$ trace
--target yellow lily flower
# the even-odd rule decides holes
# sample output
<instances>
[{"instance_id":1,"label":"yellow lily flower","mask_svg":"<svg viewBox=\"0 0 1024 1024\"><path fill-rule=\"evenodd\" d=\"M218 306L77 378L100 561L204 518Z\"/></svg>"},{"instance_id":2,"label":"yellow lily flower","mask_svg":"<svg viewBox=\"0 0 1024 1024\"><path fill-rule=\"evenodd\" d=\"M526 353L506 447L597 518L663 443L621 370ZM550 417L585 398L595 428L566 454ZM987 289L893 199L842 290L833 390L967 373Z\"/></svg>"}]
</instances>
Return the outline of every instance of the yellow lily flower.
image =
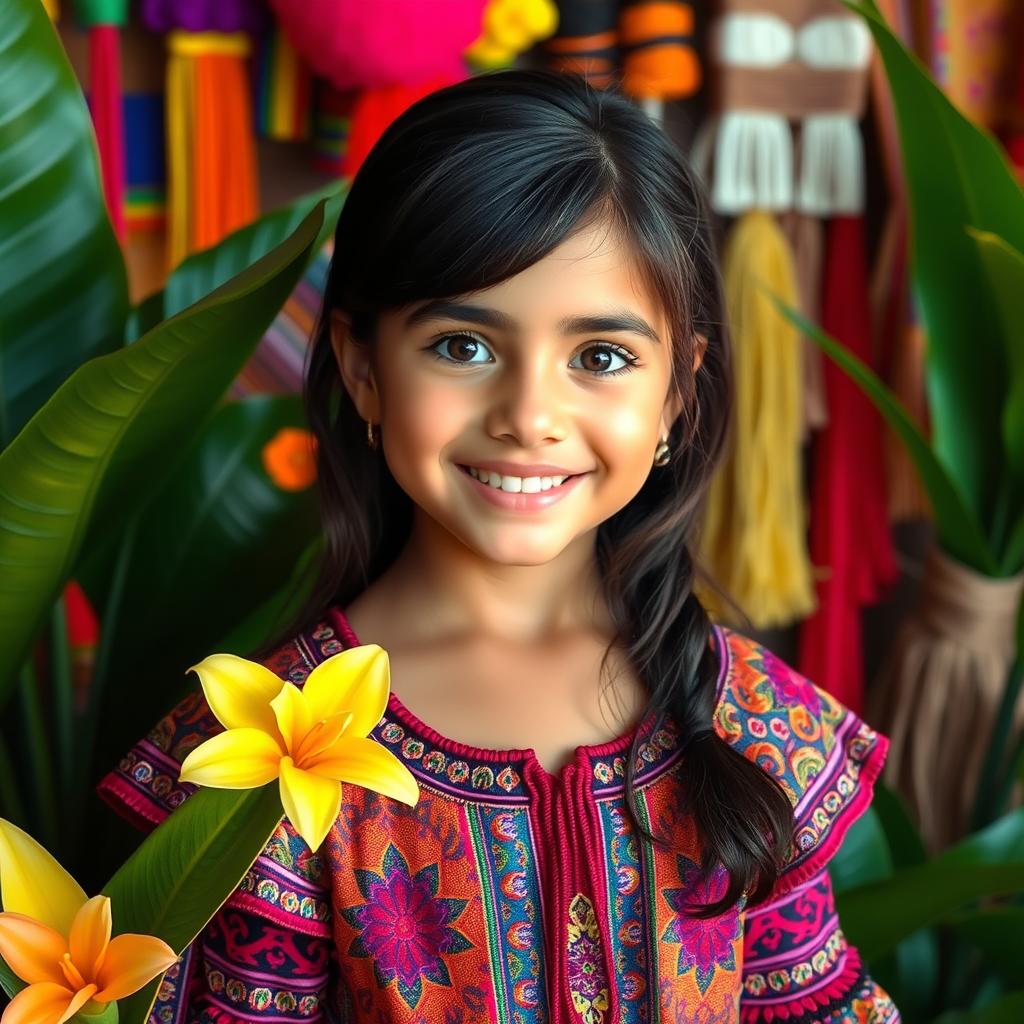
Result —
<instances>
[{"instance_id":1,"label":"yellow lily flower","mask_svg":"<svg viewBox=\"0 0 1024 1024\"><path fill-rule=\"evenodd\" d=\"M133 993L177 961L177 954L161 939L146 935L124 934L111 938L112 923L109 897L99 895L88 900L83 890L49 853L22 830L0 818L0 956L27 987L16 994L0 1018L0 1024L62 1024L78 1012L100 1013L106 1004Z\"/></svg>"},{"instance_id":2,"label":"yellow lily flower","mask_svg":"<svg viewBox=\"0 0 1024 1024\"><path fill-rule=\"evenodd\" d=\"M262 665L230 654L213 654L189 670L198 673L210 709L226 730L199 745L182 762L180 780L214 788L241 789L258 787L279 778L281 800L288 819L313 851L318 849L339 812L343 782L352 782L412 806L418 801L418 786L410 771L391 752L367 736L386 710L390 687L389 660L380 645L368 644L342 651L314 667L301 690Z\"/></svg>"}]
</instances>

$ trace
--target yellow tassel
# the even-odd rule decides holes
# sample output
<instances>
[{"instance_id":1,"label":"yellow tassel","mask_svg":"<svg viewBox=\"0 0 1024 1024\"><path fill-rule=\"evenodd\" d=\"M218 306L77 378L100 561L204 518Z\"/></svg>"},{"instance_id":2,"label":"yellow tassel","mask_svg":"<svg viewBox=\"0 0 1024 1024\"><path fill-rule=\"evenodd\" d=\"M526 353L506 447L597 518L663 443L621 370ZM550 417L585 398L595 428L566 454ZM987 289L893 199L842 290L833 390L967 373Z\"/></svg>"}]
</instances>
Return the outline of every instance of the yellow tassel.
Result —
<instances>
[{"instance_id":1,"label":"yellow tassel","mask_svg":"<svg viewBox=\"0 0 1024 1024\"><path fill-rule=\"evenodd\" d=\"M774 307L770 292L795 309L800 307L793 255L779 226L769 213L755 210L743 215L733 229L723 257L724 286L735 367L734 423L730 447L711 484L706 508L700 555L703 565L741 607L757 629L786 625L811 613L817 605L806 535L808 519L802 479L801 439L802 419L802 352L800 334ZM715 619L728 622L731 612L710 589L699 585L697 594Z\"/></svg>"},{"instance_id":2,"label":"yellow tassel","mask_svg":"<svg viewBox=\"0 0 1024 1024\"><path fill-rule=\"evenodd\" d=\"M191 171L192 133L190 129L190 113L194 107L194 76L191 58L171 50L168 56L166 99L167 201L167 217L168 269L174 269L190 252Z\"/></svg>"}]
</instances>

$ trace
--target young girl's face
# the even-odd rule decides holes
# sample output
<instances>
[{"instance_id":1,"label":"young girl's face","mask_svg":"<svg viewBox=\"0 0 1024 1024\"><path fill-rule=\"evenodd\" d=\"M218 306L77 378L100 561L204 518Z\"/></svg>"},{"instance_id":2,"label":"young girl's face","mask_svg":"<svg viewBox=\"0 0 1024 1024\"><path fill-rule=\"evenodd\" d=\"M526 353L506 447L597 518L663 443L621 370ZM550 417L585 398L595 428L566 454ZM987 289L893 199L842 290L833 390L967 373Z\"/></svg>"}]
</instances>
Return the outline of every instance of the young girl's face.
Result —
<instances>
[{"instance_id":1,"label":"young girl's face","mask_svg":"<svg viewBox=\"0 0 1024 1024\"><path fill-rule=\"evenodd\" d=\"M361 416L380 426L384 458L397 482L421 511L485 560L506 565L538 565L549 561L631 501L651 472L656 448L681 409L670 392L671 352L665 318L613 233L601 224L580 231L539 262L501 284L446 302L422 302L381 314L375 349L352 343L340 314L333 321L333 341L345 382ZM490 493L465 467L487 468L504 477L579 476L541 493Z\"/></svg>"}]
</instances>

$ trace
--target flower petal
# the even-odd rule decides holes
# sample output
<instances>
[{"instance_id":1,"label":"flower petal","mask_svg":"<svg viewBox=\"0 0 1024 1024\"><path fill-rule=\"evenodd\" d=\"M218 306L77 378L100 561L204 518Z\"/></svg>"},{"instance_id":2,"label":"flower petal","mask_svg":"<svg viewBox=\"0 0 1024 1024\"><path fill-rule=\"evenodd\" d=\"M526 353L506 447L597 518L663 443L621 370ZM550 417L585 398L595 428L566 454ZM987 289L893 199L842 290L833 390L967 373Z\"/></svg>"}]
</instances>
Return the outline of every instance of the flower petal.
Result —
<instances>
[{"instance_id":1,"label":"flower petal","mask_svg":"<svg viewBox=\"0 0 1024 1024\"><path fill-rule=\"evenodd\" d=\"M386 709L390 690L390 674L389 659L385 650L376 644L365 644L343 651L328 658L313 669L304 685L303 692L314 720L326 719L342 711L351 711L354 717L348 728L348 734L364 737L381 719Z\"/></svg>"},{"instance_id":2,"label":"flower petal","mask_svg":"<svg viewBox=\"0 0 1024 1024\"><path fill-rule=\"evenodd\" d=\"M257 728L236 728L220 733L199 745L184 759L179 776L181 780L213 788L238 789L254 788L264 785L277 777L283 752L275 738Z\"/></svg>"},{"instance_id":3,"label":"flower petal","mask_svg":"<svg viewBox=\"0 0 1024 1024\"><path fill-rule=\"evenodd\" d=\"M79 908L86 902L86 895L79 885L48 852L26 833L6 820L0 818L0 905L5 910L23 914L49 926L64 936L68 936L72 921Z\"/></svg>"},{"instance_id":4,"label":"flower petal","mask_svg":"<svg viewBox=\"0 0 1024 1024\"><path fill-rule=\"evenodd\" d=\"M89 981L94 978L110 939L112 922L109 897L98 895L87 901L79 911L72 924L68 945L72 961L85 980Z\"/></svg>"},{"instance_id":5,"label":"flower petal","mask_svg":"<svg viewBox=\"0 0 1024 1024\"><path fill-rule=\"evenodd\" d=\"M100 988L95 997L99 1002L108 1002L119 999L136 991L176 962L178 957L167 943L154 936L126 933L113 937L96 978Z\"/></svg>"},{"instance_id":6,"label":"flower petal","mask_svg":"<svg viewBox=\"0 0 1024 1024\"><path fill-rule=\"evenodd\" d=\"M210 655L188 670L198 674L208 703L215 716L226 729L249 727L260 729L273 735L276 729L276 723L270 707L271 701L287 683L264 665L227 653Z\"/></svg>"},{"instance_id":7,"label":"flower petal","mask_svg":"<svg viewBox=\"0 0 1024 1024\"><path fill-rule=\"evenodd\" d=\"M307 761L314 758L333 745L347 730L353 717L352 712L341 712L327 719L316 722L306 734L292 755L297 766L304 767Z\"/></svg>"},{"instance_id":8,"label":"flower petal","mask_svg":"<svg viewBox=\"0 0 1024 1024\"><path fill-rule=\"evenodd\" d=\"M412 806L419 800L418 784L410 771L393 753L374 740L346 735L306 765L306 770L311 773L359 785Z\"/></svg>"},{"instance_id":9,"label":"flower petal","mask_svg":"<svg viewBox=\"0 0 1024 1024\"><path fill-rule=\"evenodd\" d=\"M58 1024L75 995L66 986L50 982L29 985L14 996L2 1015L3 1024Z\"/></svg>"},{"instance_id":10,"label":"flower petal","mask_svg":"<svg viewBox=\"0 0 1024 1024\"><path fill-rule=\"evenodd\" d=\"M288 819L313 852L318 850L340 810L341 794L341 785L336 781L296 768L290 758L286 757L281 760L280 791L283 806Z\"/></svg>"},{"instance_id":11,"label":"flower petal","mask_svg":"<svg viewBox=\"0 0 1024 1024\"><path fill-rule=\"evenodd\" d=\"M29 984L47 982L62 984L66 981L58 963L68 949L66 939L55 930L33 918L15 912L2 912L0 916L0 956L17 976Z\"/></svg>"},{"instance_id":12,"label":"flower petal","mask_svg":"<svg viewBox=\"0 0 1024 1024\"><path fill-rule=\"evenodd\" d=\"M59 1018L57 1024L63 1024L67 1021L92 998L97 991L97 986L94 984L89 984L75 993L70 1003Z\"/></svg>"},{"instance_id":13,"label":"flower petal","mask_svg":"<svg viewBox=\"0 0 1024 1024\"><path fill-rule=\"evenodd\" d=\"M277 724L284 741L287 751L293 758L301 742L312 728L314 720L303 694L295 685L287 684L270 704Z\"/></svg>"}]
</instances>

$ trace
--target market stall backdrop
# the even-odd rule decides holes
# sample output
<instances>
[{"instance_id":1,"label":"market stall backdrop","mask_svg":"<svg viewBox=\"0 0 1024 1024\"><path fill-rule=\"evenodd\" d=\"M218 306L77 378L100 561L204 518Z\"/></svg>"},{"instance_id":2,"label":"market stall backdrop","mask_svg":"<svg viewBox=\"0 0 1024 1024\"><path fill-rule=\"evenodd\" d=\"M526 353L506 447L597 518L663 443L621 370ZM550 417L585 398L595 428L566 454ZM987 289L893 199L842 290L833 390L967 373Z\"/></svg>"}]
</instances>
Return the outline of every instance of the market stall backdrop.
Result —
<instances>
[{"instance_id":1,"label":"market stall backdrop","mask_svg":"<svg viewBox=\"0 0 1024 1024\"><path fill-rule=\"evenodd\" d=\"M706 180L718 223L737 371L736 438L709 496L701 553L708 575L700 594L716 617L755 634L893 739L885 790L835 868L837 887L853 892L927 868L960 899L926 914L925 896L875 944L879 976L911 1021L950 1006L985 1008L1024 982L1024 965L1005 955L1007 937L1024 935L1020 901L961 908L985 892L1014 890L1007 864L1024 861L1024 822L1018 809L1021 757L1020 645L1024 555L1024 336L1015 307L1024 230L1020 185L1009 168L1024 161L1024 17L1011 1L884 3L864 14L831 0L728 0L712 5L632 0L388 0L379 4L272 0L89 0L47 8L89 107L99 160L87 132L7 166L32 169L39 195L0 162L0 268L4 413L0 481L16 495L25 461L41 455L50 395L99 356L146 337L273 249L279 276L259 280L215 374L197 362L176 382L202 382L174 417L124 410L138 435L118 453L122 474L80 481L83 524L2 638L10 667L0 731L0 814L23 825L98 886L134 841L112 828L106 843L84 839L98 811L90 787L125 744L190 685L181 670L212 649L249 651L292 600L316 554L315 472L297 394L345 184L388 122L425 92L476 72L517 63L583 71L597 87L620 86L669 131ZM62 201L78 208L79 265L55 269L70 240L41 213ZM162 474L148 468L157 438L182 437L182 458ZM17 78L23 0L10 12L8 83ZM986 864L1003 882L963 887L963 863ZM0 128L32 138L9 101ZM898 47L917 52L952 106ZM47 168L75 160L77 178L55 181ZM209 315L192 340L225 330ZM108 521L95 511L118 498L123 511ZM65 448L84 425L62 421ZM304 226L326 196L320 229ZM22 232L41 224L28 257ZM153 478L133 491L131 467ZM998 135L998 147L956 113Z\"/></svg>"}]
</instances>

